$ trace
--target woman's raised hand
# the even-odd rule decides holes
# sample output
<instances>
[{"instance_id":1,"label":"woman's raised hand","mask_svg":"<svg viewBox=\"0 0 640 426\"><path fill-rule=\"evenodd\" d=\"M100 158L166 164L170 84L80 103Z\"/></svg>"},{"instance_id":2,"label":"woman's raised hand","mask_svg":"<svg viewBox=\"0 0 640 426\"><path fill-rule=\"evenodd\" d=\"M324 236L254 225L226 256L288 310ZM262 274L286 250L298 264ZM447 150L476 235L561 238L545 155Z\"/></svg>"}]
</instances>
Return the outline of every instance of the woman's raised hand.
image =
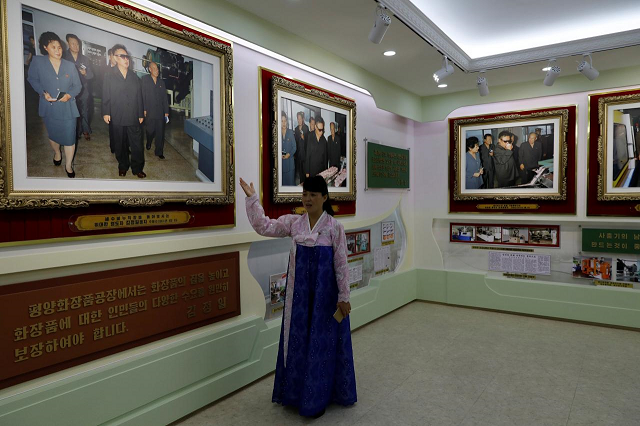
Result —
<instances>
[{"instance_id":1,"label":"woman's raised hand","mask_svg":"<svg viewBox=\"0 0 640 426\"><path fill-rule=\"evenodd\" d=\"M240 185L244 191L247 197L250 197L256 193L252 182L248 185L241 177L240 180Z\"/></svg>"}]
</instances>

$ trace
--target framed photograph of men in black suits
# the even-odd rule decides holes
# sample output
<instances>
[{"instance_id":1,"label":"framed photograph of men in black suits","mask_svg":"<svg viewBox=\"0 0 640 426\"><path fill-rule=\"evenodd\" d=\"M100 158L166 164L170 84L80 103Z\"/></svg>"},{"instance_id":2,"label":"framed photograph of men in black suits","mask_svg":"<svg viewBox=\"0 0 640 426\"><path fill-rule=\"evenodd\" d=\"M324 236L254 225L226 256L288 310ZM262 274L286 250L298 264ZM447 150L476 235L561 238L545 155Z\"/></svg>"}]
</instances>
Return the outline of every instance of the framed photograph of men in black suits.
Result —
<instances>
[{"instance_id":1,"label":"framed photograph of men in black suits","mask_svg":"<svg viewBox=\"0 0 640 426\"><path fill-rule=\"evenodd\" d=\"M122 206L157 206L170 202L192 205L230 205L235 199L233 156L234 137L232 94L233 54L231 42L208 36L172 20L115 0L2 0L2 39L0 80L7 89L2 95L5 108L1 116L0 174L5 177L0 187L0 209L14 209L58 206L77 207L101 203L116 203Z\"/></svg>"},{"instance_id":2,"label":"framed photograph of men in black suits","mask_svg":"<svg viewBox=\"0 0 640 426\"><path fill-rule=\"evenodd\" d=\"M450 144L450 195L449 204L451 212L568 213L575 212L575 106L567 106L528 111L508 112L471 117L449 118Z\"/></svg>"},{"instance_id":3,"label":"framed photograph of men in black suits","mask_svg":"<svg viewBox=\"0 0 640 426\"><path fill-rule=\"evenodd\" d=\"M355 157L356 144L355 133L356 105L354 101L281 76L274 76L271 81L272 138L271 142L273 158L272 193L274 203L292 203L301 201L302 191L302 184L306 178L318 175L322 176L327 183L331 199L338 201L354 201L356 196Z\"/></svg>"},{"instance_id":4,"label":"framed photograph of men in black suits","mask_svg":"<svg viewBox=\"0 0 640 426\"><path fill-rule=\"evenodd\" d=\"M589 95L590 111L590 120L589 161L587 215L616 216L625 216L636 217L640 216L640 91L636 89L593 94Z\"/></svg>"}]
</instances>

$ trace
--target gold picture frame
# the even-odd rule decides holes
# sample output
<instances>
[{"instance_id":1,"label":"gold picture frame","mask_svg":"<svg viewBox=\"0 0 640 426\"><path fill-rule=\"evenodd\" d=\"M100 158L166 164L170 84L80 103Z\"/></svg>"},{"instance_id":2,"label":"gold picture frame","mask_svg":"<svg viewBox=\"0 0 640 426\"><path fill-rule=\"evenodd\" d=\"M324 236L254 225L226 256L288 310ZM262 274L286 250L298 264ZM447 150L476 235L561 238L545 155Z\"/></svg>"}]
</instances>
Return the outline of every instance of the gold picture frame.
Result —
<instances>
[{"instance_id":1,"label":"gold picture frame","mask_svg":"<svg viewBox=\"0 0 640 426\"><path fill-rule=\"evenodd\" d=\"M568 148L567 135L569 123L569 109L560 107L553 107L549 109L525 113L504 113L497 115L459 118L452 118L452 156L449 164L453 170L452 189L453 201L504 201L519 200L560 201L567 200L567 182ZM546 140L551 149L544 148L543 151L548 152L548 160L538 162L538 173L533 173L534 178L530 181L528 175L523 175L516 167L516 177L512 186L498 187L497 178L492 183L493 187L466 188L465 181L466 155L466 138L479 135L479 146L482 147L484 135L492 135L493 146L497 146L499 133L512 129L518 129L521 144L527 143L525 136L535 128L547 128ZM488 177L482 176L485 181Z\"/></svg>"},{"instance_id":2,"label":"gold picture frame","mask_svg":"<svg viewBox=\"0 0 640 426\"><path fill-rule=\"evenodd\" d=\"M604 96L598 98L598 121L599 133L597 143L597 159L599 167L597 187L597 201L636 202L640 200L640 187L628 187L628 183L635 173L634 169L630 167L632 160L634 166L639 163L637 159L640 154L640 134L634 129L632 121L638 122L640 115L640 93ZM625 145L620 149L616 149L621 143ZM634 155L629 154L631 149ZM621 155L616 155L619 150ZM635 121L631 116L635 116Z\"/></svg>"},{"instance_id":3,"label":"gold picture frame","mask_svg":"<svg viewBox=\"0 0 640 426\"><path fill-rule=\"evenodd\" d=\"M325 135L329 136L331 127L336 130L342 126L343 133L336 133L332 140L344 141L344 156L340 155L340 164L336 167L336 173L329 175L331 167L322 167L327 172L325 178L328 182L330 198L336 201L356 201L356 106L355 102L339 95L279 76L273 75L271 83L271 110L272 114L271 133L271 143L273 164L272 183L274 203L299 203L302 198L301 176L296 177L293 185L284 185L282 166L283 152L281 121L285 105L289 105L289 111L287 115L288 125L287 130L295 130L297 117L297 105L314 111L316 115L331 117L325 120ZM342 170L345 175L344 179L340 178L341 186L336 187L332 185L337 181L337 177ZM307 114L307 119L312 115Z\"/></svg>"},{"instance_id":4,"label":"gold picture frame","mask_svg":"<svg viewBox=\"0 0 640 426\"><path fill-rule=\"evenodd\" d=\"M226 40L209 38L167 17L158 18L151 13L143 12L123 3L112 5L99 0L0 0L1 41L0 50L0 183L0 210L65 207L72 208L102 203L115 203L125 207L160 206L168 202L189 205L211 205L234 204L235 198L233 99L233 45ZM27 84L20 53L25 36L16 29L23 23L20 14L26 10L47 14L89 31L95 31L94 40L99 40L101 34L121 37L125 43L138 43L182 57L195 58L191 63L197 62L211 68L200 81L191 76L190 94L199 91L197 84L204 84L200 88L207 93L206 107L203 99L201 110L208 111L212 121L213 148L210 160L213 179L191 177L190 181L165 179L162 173L168 162L159 167L161 179L101 178L77 176L73 179L31 175L27 172L27 115L24 102ZM111 161L115 170L117 163L106 147L104 161ZM189 111L193 120L196 112L194 100ZM93 121L95 125L105 125L97 115ZM134 60L148 65L143 56ZM43 24L38 31L47 31L47 24ZM194 174L200 170L198 165L194 165ZM190 116L185 112L185 122Z\"/></svg>"}]
</instances>

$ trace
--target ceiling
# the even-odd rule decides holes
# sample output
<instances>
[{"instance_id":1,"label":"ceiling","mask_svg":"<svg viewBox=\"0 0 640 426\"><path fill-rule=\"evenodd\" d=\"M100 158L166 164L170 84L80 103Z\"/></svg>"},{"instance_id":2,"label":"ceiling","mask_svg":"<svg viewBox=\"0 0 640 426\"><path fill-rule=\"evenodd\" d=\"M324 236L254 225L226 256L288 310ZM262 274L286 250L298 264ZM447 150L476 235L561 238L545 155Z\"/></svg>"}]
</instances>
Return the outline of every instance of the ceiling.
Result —
<instances>
[{"instance_id":1,"label":"ceiling","mask_svg":"<svg viewBox=\"0 0 640 426\"><path fill-rule=\"evenodd\" d=\"M541 69L546 66L549 52L558 53L558 64L562 69L562 76L578 74L576 61L580 60L585 46L610 49L612 41L626 47L592 53L594 67L601 71L618 68L640 65L640 30L632 29L620 34L604 35L587 40L571 41L550 46L541 45L549 40L563 40L560 35L547 39L541 37L555 28L562 29L565 37L576 38L577 31L567 31L585 22L594 21L594 15L613 19L616 15L607 9L622 9L624 16L634 17L635 21L627 25L640 27L640 0L534 0L474 0L472 9L468 0L428 0L432 10L440 10L438 14L427 11L428 17L416 7L428 2L424 0L387 0L383 1L397 16L392 16L392 23L379 46L370 42L367 37L375 19L376 2L372 0L226 0L226 1L315 44L419 96L428 96L475 89L478 66L493 64L484 67L490 87L536 80L540 80L541 91L546 87L541 84L545 74ZM449 87L442 89L437 87L431 76L442 64L442 56L437 49L447 53L457 65L456 72L445 80ZM478 57L478 47L486 44L495 45L501 53ZM514 46L528 46L528 51L504 52ZM520 39L526 44L513 44L509 48L505 42ZM386 58L382 52L393 49L398 54ZM503 26L514 28L506 35L498 29ZM435 21L448 30L450 34L435 25ZM468 25L470 20L477 21L478 25ZM557 12L544 12L555 7ZM628 28L620 24L614 28ZM574 9L582 12L570 14ZM322 70L331 74L331 69Z\"/></svg>"}]
</instances>

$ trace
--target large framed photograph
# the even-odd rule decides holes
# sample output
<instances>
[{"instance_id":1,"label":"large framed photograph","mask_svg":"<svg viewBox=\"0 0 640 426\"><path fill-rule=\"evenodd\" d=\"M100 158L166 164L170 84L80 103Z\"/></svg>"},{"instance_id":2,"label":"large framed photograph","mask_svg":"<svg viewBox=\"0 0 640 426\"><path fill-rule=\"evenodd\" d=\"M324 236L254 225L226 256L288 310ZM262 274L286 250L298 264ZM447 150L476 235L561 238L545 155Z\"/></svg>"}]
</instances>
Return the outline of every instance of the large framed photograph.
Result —
<instances>
[{"instance_id":1,"label":"large framed photograph","mask_svg":"<svg viewBox=\"0 0 640 426\"><path fill-rule=\"evenodd\" d=\"M0 173L6 177L0 184L0 207L6 209L60 206L69 207L86 206L93 203L117 203L124 206L158 206L170 201L193 205L234 203L232 76L232 44L193 32L164 18L160 19L117 1L83 0L16 0L2 3L3 43L0 53L3 65L0 76L5 89L2 97Z\"/></svg>"},{"instance_id":2,"label":"large framed photograph","mask_svg":"<svg viewBox=\"0 0 640 426\"><path fill-rule=\"evenodd\" d=\"M356 196L356 141L355 132L356 110L355 102L318 89L310 89L294 81L275 75L271 80L272 88L272 151L274 168L272 177L273 199L274 203L285 203L300 202L302 193L302 183L307 177L319 175L326 180L332 201L354 201Z\"/></svg>"},{"instance_id":3,"label":"large framed photograph","mask_svg":"<svg viewBox=\"0 0 640 426\"><path fill-rule=\"evenodd\" d=\"M640 211L640 91L633 91L619 94L599 94L590 96L590 103L595 98L597 105L597 126L591 126L594 131L593 137L590 147L597 145L594 150L590 150L590 155L597 152L597 179L596 196L592 197L591 185L589 189L590 194L589 214L597 213L606 213L607 208L603 209L593 205L594 197L601 206L608 206L613 209L608 212L612 215L637 215ZM589 161L594 160L590 157Z\"/></svg>"},{"instance_id":4,"label":"large framed photograph","mask_svg":"<svg viewBox=\"0 0 640 426\"><path fill-rule=\"evenodd\" d=\"M558 107L544 110L502 113L488 116L450 118L450 178L450 211L458 211L456 204L466 202L468 207L483 201L488 210L508 210L512 206L514 211L532 209L540 211L542 205L550 203L569 203L574 191L569 189L575 178L574 174L575 130L575 107ZM464 209L461 211L479 211L479 209Z\"/></svg>"}]
</instances>

